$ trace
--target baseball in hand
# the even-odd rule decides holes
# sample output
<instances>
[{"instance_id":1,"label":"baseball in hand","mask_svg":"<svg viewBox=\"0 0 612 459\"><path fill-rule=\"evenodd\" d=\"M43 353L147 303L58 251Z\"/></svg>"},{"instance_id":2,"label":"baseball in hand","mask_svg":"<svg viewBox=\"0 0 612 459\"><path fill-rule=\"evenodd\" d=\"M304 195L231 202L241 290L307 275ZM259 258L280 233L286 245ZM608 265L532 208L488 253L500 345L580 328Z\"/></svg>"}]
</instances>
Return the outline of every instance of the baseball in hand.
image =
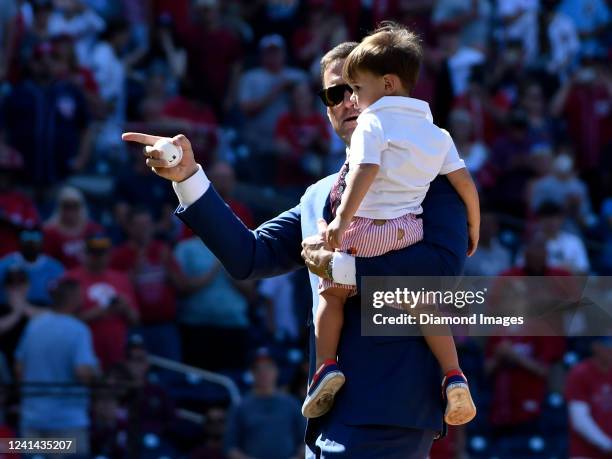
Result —
<instances>
[{"instance_id":1,"label":"baseball in hand","mask_svg":"<svg viewBox=\"0 0 612 459\"><path fill-rule=\"evenodd\" d=\"M157 150L163 153L160 159L165 159L168 163L168 168L173 167L180 163L183 155L182 148L173 144L170 138L161 138L151 147L145 147L149 150Z\"/></svg>"}]
</instances>

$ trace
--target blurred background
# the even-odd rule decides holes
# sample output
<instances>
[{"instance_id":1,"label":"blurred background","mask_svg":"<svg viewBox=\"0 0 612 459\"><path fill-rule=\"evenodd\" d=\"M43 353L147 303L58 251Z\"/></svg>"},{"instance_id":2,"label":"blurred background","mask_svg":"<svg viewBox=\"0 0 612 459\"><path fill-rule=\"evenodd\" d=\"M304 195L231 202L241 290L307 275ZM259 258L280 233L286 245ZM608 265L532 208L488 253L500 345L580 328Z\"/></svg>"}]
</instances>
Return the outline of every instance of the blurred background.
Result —
<instances>
[{"instance_id":1,"label":"blurred background","mask_svg":"<svg viewBox=\"0 0 612 459\"><path fill-rule=\"evenodd\" d=\"M361 39L380 20L393 19L416 29L424 40L424 61L414 97L429 101L437 125L449 130L478 185L483 209L480 248L466 264L467 275L612 275L612 1L593 0L0 0L0 358L0 436L69 436L79 439L82 457L113 458L286 459L300 456L303 424L299 409L307 385L306 322L311 296L304 271L259 282L233 281L203 244L171 214L177 203L170 185L147 170L140 149L120 142L120 132L132 130L171 136L182 131L193 143L197 159L229 206L251 228L295 204L307 184L338 170L344 159L344 146L331 130L316 92L320 87L319 58L342 41ZM479 411L476 420L435 444L432 458L610 458L612 453L612 347L611 340L515 337L499 339L458 338L462 367L468 376Z\"/></svg>"}]
</instances>

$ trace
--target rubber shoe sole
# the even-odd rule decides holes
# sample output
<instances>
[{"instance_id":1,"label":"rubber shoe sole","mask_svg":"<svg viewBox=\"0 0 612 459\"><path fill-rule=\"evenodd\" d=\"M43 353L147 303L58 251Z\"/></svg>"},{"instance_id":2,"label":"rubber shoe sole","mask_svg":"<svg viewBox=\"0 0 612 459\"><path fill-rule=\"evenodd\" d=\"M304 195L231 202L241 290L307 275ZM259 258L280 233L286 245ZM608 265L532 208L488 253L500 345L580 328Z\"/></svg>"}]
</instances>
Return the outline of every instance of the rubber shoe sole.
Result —
<instances>
[{"instance_id":1,"label":"rubber shoe sole","mask_svg":"<svg viewBox=\"0 0 612 459\"><path fill-rule=\"evenodd\" d=\"M310 419L322 416L328 412L331 408L336 394L338 392L345 382L345 378L343 374L339 373L330 373L323 378L314 392L306 398L302 407L302 412L303 416Z\"/></svg>"},{"instance_id":2,"label":"rubber shoe sole","mask_svg":"<svg viewBox=\"0 0 612 459\"><path fill-rule=\"evenodd\" d=\"M471 394L466 384L455 384L449 386L447 389L447 404L444 419L447 424L452 425L462 425L471 421L476 415L476 408L471 397Z\"/></svg>"}]
</instances>

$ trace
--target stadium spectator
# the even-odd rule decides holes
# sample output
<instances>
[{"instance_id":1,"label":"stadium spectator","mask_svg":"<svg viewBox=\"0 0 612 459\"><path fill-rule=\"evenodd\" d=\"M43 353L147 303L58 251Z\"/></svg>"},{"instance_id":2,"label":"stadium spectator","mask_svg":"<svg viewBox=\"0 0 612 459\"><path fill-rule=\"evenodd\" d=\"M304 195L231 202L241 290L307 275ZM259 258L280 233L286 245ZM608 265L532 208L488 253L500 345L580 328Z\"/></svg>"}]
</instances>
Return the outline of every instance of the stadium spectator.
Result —
<instances>
[{"instance_id":1,"label":"stadium spectator","mask_svg":"<svg viewBox=\"0 0 612 459\"><path fill-rule=\"evenodd\" d=\"M559 11L571 18L578 32L580 40L580 52L582 56L589 55L601 55L606 52L605 46L603 42L603 38L612 18L609 7L604 0L563 0L559 6Z\"/></svg>"},{"instance_id":2,"label":"stadium spectator","mask_svg":"<svg viewBox=\"0 0 612 459\"><path fill-rule=\"evenodd\" d=\"M558 9L559 0L543 0L541 5L542 9L538 19L538 33L539 31L537 66L542 71L546 72L548 80L557 83L566 79L575 67L580 47L580 42L573 18Z\"/></svg>"},{"instance_id":3,"label":"stadium spectator","mask_svg":"<svg viewBox=\"0 0 612 459\"><path fill-rule=\"evenodd\" d=\"M34 228L41 221L33 199L17 188L18 173L24 168L24 160L21 154L0 140L0 257L19 249L19 235L21 230Z\"/></svg>"},{"instance_id":4,"label":"stadium spectator","mask_svg":"<svg viewBox=\"0 0 612 459\"><path fill-rule=\"evenodd\" d=\"M329 152L330 136L327 122L319 112L315 111L314 98L309 83L303 82L294 86L291 91L290 110L278 119L275 130L276 148L278 155L276 177L276 184L281 188L298 186L300 193L305 186L312 183L322 176L324 157Z\"/></svg>"},{"instance_id":5,"label":"stadium spectator","mask_svg":"<svg viewBox=\"0 0 612 459\"><path fill-rule=\"evenodd\" d=\"M43 251L50 256L61 262L68 270L82 265L85 258L85 240L90 236L102 231L102 227L90 219L87 208L85 199L81 191L73 187L66 186L58 192L56 207L52 215L43 227L44 240L43 245Z\"/></svg>"},{"instance_id":6,"label":"stadium spectator","mask_svg":"<svg viewBox=\"0 0 612 459\"><path fill-rule=\"evenodd\" d=\"M485 144L474 138L473 123L469 111L458 108L452 111L449 116L449 131L452 136L458 151L460 155L465 162L467 168L473 176L478 177L478 173L486 163L488 156L488 150Z\"/></svg>"},{"instance_id":7,"label":"stadium spectator","mask_svg":"<svg viewBox=\"0 0 612 459\"><path fill-rule=\"evenodd\" d=\"M471 257L467 258L465 265L465 275L472 276L495 276L510 268L511 264L511 255L509 250L501 244L499 237L498 217L495 213L488 211L483 211L481 215L481 220L479 248L475 254Z\"/></svg>"},{"instance_id":8,"label":"stadium spectator","mask_svg":"<svg viewBox=\"0 0 612 459\"><path fill-rule=\"evenodd\" d=\"M245 117L245 125L242 132L245 141L256 155L268 154L274 151L274 129L280 116L287 111L289 98L288 91L292 85L308 80L306 74L302 71L285 65L286 52L284 39L279 35L267 35L259 41L260 66L245 72L240 80L239 99L240 107Z\"/></svg>"},{"instance_id":9,"label":"stadium spectator","mask_svg":"<svg viewBox=\"0 0 612 459\"><path fill-rule=\"evenodd\" d=\"M303 441L304 419L301 415L297 401L290 396L280 393L277 388L278 369L274 360L267 349L263 348L257 351L251 366L254 380L252 393L245 397L239 405L231 411L225 441L225 447L228 459L242 459L246 457L258 457L270 459L296 459L304 454L302 445ZM266 419L266 423L259 421L263 415Z\"/></svg>"},{"instance_id":10,"label":"stadium spectator","mask_svg":"<svg viewBox=\"0 0 612 459\"><path fill-rule=\"evenodd\" d=\"M20 246L19 251L11 253L0 259L0 303L6 303L6 293L3 287L5 278L9 269L21 268L27 275L27 281L29 285L27 296L27 301L32 304L45 307L51 303L51 298L49 293L50 287L64 274L64 268L60 262L41 252L43 236L41 231L37 229L32 230L23 230L20 234Z\"/></svg>"},{"instance_id":11,"label":"stadium spectator","mask_svg":"<svg viewBox=\"0 0 612 459\"><path fill-rule=\"evenodd\" d=\"M565 215L563 208L553 202L543 202L536 212L537 219L536 224L537 230L541 231L546 241L545 245L547 252L547 265L553 268L561 268L576 274L588 274L590 269L590 265L586 249L582 240L577 236L562 229L565 219Z\"/></svg>"},{"instance_id":12,"label":"stadium spectator","mask_svg":"<svg viewBox=\"0 0 612 459\"><path fill-rule=\"evenodd\" d=\"M55 7L49 19L48 28L50 36L68 35L75 40L75 48L80 63L84 65L89 65L90 51L96 40L96 36L105 29L105 21L85 2L81 0L60 0L55 2Z\"/></svg>"},{"instance_id":13,"label":"stadium spectator","mask_svg":"<svg viewBox=\"0 0 612 459\"><path fill-rule=\"evenodd\" d=\"M527 62L531 62L536 56L537 51L538 23L538 17L540 6L538 0L497 0L496 5L496 10L502 25L501 30L501 38L504 43L511 41L518 41L521 43Z\"/></svg>"},{"instance_id":14,"label":"stadium spectator","mask_svg":"<svg viewBox=\"0 0 612 459\"><path fill-rule=\"evenodd\" d=\"M30 319L36 316L42 310L31 305L26 298L29 287L27 273L19 266L7 269L4 280L4 289L6 293L6 304L0 309L0 335L2 338L0 341L0 349L12 364L15 349L24 330Z\"/></svg>"},{"instance_id":15,"label":"stadium spectator","mask_svg":"<svg viewBox=\"0 0 612 459\"><path fill-rule=\"evenodd\" d=\"M226 368L235 369L244 367L246 360L245 356L248 348L249 305L247 297L255 290L251 281L235 281L230 277L210 251L198 237L193 236L177 244L174 254L183 272L189 277L198 278L201 283L200 289L190 295L183 297L179 302L178 320L180 324L184 361L189 364L211 370L217 370ZM223 352L216 352L222 348Z\"/></svg>"},{"instance_id":16,"label":"stadium spectator","mask_svg":"<svg viewBox=\"0 0 612 459\"><path fill-rule=\"evenodd\" d=\"M294 291L292 281L292 274L291 273L265 279L261 281L258 287L258 291L264 298L264 302L266 309L266 322L270 333L279 341L296 342L300 334L296 313L294 309Z\"/></svg>"},{"instance_id":17,"label":"stadium spectator","mask_svg":"<svg viewBox=\"0 0 612 459\"><path fill-rule=\"evenodd\" d=\"M100 112L96 125L95 145L96 161L103 158L110 162L124 162L123 151L123 146L120 141L120 134L126 118L126 69L121 54L128 43L130 31L127 22L119 19L110 23L101 35L100 40L94 43L88 53L87 65L91 70L100 89L100 94L103 104L103 108Z\"/></svg>"},{"instance_id":18,"label":"stadium spectator","mask_svg":"<svg viewBox=\"0 0 612 459\"><path fill-rule=\"evenodd\" d=\"M308 9L306 21L302 26L297 28L293 34L292 39L292 49L298 64L304 69L308 71L312 68L313 64L317 66L320 59L326 51L347 40L348 34L346 27L341 16L337 15L332 9L330 3L325 0L308 0Z\"/></svg>"},{"instance_id":19,"label":"stadium spectator","mask_svg":"<svg viewBox=\"0 0 612 459\"><path fill-rule=\"evenodd\" d=\"M489 420L498 439L511 443L513 434L526 434L532 432L538 421L547 390L547 380L550 369L563 355L565 344L564 337L518 336L508 334L504 336L492 336L487 341L484 367L486 372L492 379L492 398L490 406Z\"/></svg>"},{"instance_id":20,"label":"stadium spectator","mask_svg":"<svg viewBox=\"0 0 612 459\"><path fill-rule=\"evenodd\" d=\"M225 162L215 162L206 172L216 190L233 211L248 228L255 229L255 223L252 211L246 204L235 197L235 193L236 179L234 170L230 164Z\"/></svg>"},{"instance_id":21,"label":"stadium spectator","mask_svg":"<svg viewBox=\"0 0 612 459\"><path fill-rule=\"evenodd\" d=\"M581 171L585 171L598 167L601 161L602 147L612 139L611 126L610 122L612 111L612 77L606 69L604 62L589 57L582 60L581 67L559 89L551 102L551 112L554 116L562 117L567 124L568 133L576 155L577 168Z\"/></svg>"},{"instance_id":22,"label":"stadium spectator","mask_svg":"<svg viewBox=\"0 0 612 459\"><path fill-rule=\"evenodd\" d=\"M136 324L139 318L137 303L130 280L125 274L109 269L111 242L109 238L102 234L96 234L89 237L86 242L86 255L84 265L70 271L66 274L69 278L77 280L81 285L81 297L82 305L78 317L90 326L92 332L94 349L104 371L114 364L124 360L129 326Z\"/></svg>"},{"instance_id":23,"label":"stadium spectator","mask_svg":"<svg viewBox=\"0 0 612 459\"><path fill-rule=\"evenodd\" d=\"M158 384L150 381L150 367L147 349L141 335L132 335L129 340L127 350L127 357L124 365L131 379L133 392L128 394L130 410L129 415L129 426L139 433L140 445L145 435L154 435L162 441L171 428L175 420L175 410L173 402L164 388Z\"/></svg>"},{"instance_id":24,"label":"stadium spectator","mask_svg":"<svg viewBox=\"0 0 612 459\"><path fill-rule=\"evenodd\" d=\"M203 430L203 440L202 444L193 450L189 455L189 459L226 459L223 449L223 440L225 435L227 422L227 410L223 407L214 405L206 409Z\"/></svg>"},{"instance_id":25,"label":"stadium spectator","mask_svg":"<svg viewBox=\"0 0 612 459\"><path fill-rule=\"evenodd\" d=\"M91 334L87 326L75 317L80 304L80 293L78 283L72 280L62 279L52 291L53 309L40 315L30 321L23 335L16 352L16 372L18 380L26 385L22 390L21 423L21 432L24 437L47 438L74 438L79 457L88 457L89 449L89 395L87 390L79 385L91 383L96 374L97 361L93 351ZM33 386L27 387L27 383L44 383L46 386Z\"/></svg>"},{"instance_id":26,"label":"stadium spectator","mask_svg":"<svg viewBox=\"0 0 612 459\"><path fill-rule=\"evenodd\" d=\"M552 149L554 145L554 129L553 122L548 113L548 106L545 94L540 83L533 80L523 83L520 89L519 106L524 112L527 119L528 129L528 136L532 145L536 145L540 148L545 148Z\"/></svg>"},{"instance_id":27,"label":"stadium spectator","mask_svg":"<svg viewBox=\"0 0 612 459\"><path fill-rule=\"evenodd\" d=\"M239 39L232 30L228 28L222 23L220 15L220 2L216 0L197 0L193 5L193 22L186 28L182 22L177 32L184 33L182 37L187 46L189 75L199 83L194 89L199 90L197 99L210 101L215 110L217 116L221 117L233 107L237 100L238 83L242 65L242 47Z\"/></svg>"},{"instance_id":28,"label":"stadium spectator","mask_svg":"<svg viewBox=\"0 0 612 459\"><path fill-rule=\"evenodd\" d=\"M40 188L58 183L72 173L79 171L84 167L88 160L90 152L88 142L84 141L88 135L88 111L83 91L64 76L61 68L55 64L57 60L52 42L44 42L37 45L32 58L28 61L29 67L28 77L18 82L3 101L2 108L8 144L15 148L24 155L25 162L28 166L28 173L23 176L23 183Z\"/></svg>"},{"instance_id":29,"label":"stadium spectator","mask_svg":"<svg viewBox=\"0 0 612 459\"><path fill-rule=\"evenodd\" d=\"M476 48L484 52L487 50L490 30L492 11L492 6L488 0L474 0L470 1L454 0L436 0L431 19L432 24L439 27L442 25L453 25L458 27L460 31L460 45L469 47Z\"/></svg>"},{"instance_id":30,"label":"stadium spectator","mask_svg":"<svg viewBox=\"0 0 612 459\"><path fill-rule=\"evenodd\" d=\"M52 0L36 0L31 2L31 16L29 20L26 20L27 16L22 9L15 18L12 33L12 38L14 42L8 53L4 56L8 65L7 71L7 75L9 79L17 81L27 75L27 69L29 61L33 58L34 52L36 48L40 43L49 41L51 37L49 33L49 19L53 11L53 4ZM11 29L6 29L7 32Z\"/></svg>"},{"instance_id":31,"label":"stadium spectator","mask_svg":"<svg viewBox=\"0 0 612 459\"><path fill-rule=\"evenodd\" d=\"M574 162L572 157L565 153L561 153L554 159L552 172L534 182L530 192L530 210L535 211L543 204L547 202L553 202L559 206L568 210L572 216L581 227L587 227L594 223L595 218L591 210L590 200L586 184L579 178L574 170Z\"/></svg>"},{"instance_id":32,"label":"stadium spectator","mask_svg":"<svg viewBox=\"0 0 612 459\"><path fill-rule=\"evenodd\" d=\"M583 458L594 459L603 459L609 457L612 452L612 390L612 339L608 337L593 338L592 346L592 356L572 368L567 376L565 395L568 403L569 419L570 446L569 457L573 459Z\"/></svg>"},{"instance_id":33,"label":"stadium spectator","mask_svg":"<svg viewBox=\"0 0 612 459\"><path fill-rule=\"evenodd\" d=\"M154 354L179 361L181 360L180 336L175 323L177 312L177 294L187 294L198 290L202 284L200 279L189 280L182 273L169 245L154 238L154 228L152 216L146 208L134 208L127 222L128 241L114 249L111 257L110 268L128 274L131 278L139 308L141 325L139 331L143 338L148 351Z\"/></svg>"}]
</instances>

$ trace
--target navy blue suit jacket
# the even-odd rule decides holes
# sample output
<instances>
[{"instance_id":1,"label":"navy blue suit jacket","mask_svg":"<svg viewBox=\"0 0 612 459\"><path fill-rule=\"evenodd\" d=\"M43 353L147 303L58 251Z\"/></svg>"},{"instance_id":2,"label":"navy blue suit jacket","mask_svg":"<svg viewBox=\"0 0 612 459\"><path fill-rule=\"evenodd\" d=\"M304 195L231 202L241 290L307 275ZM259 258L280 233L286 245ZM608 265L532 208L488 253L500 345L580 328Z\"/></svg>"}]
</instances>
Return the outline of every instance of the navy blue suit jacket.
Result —
<instances>
[{"instance_id":1,"label":"navy blue suit jacket","mask_svg":"<svg viewBox=\"0 0 612 459\"><path fill-rule=\"evenodd\" d=\"M359 295L349 299L345 307L345 320L338 351L339 360L347 379L334 404L334 418L345 424L395 426L440 431L442 427L443 405L440 394L440 371L437 363L422 337L361 337ZM304 263L300 256L302 239L317 233L317 218L325 217L329 221L328 195L337 175L332 175L311 186L304 194L299 205L283 213L252 231L248 230L220 198L211 186L200 199L178 215L205 243L233 277L240 279L254 279L274 276L304 267ZM467 250L467 225L464 205L445 177L439 176L432 183L423 205L424 240L410 247L373 258L356 258L357 282L364 276L451 276L460 275ZM307 444L315 440L321 419L309 423L306 436ZM311 274L314 313L318 301L316 276ZM314 371L314 331L311 325L311 377Z\"/></svg>"}]
</instances>

